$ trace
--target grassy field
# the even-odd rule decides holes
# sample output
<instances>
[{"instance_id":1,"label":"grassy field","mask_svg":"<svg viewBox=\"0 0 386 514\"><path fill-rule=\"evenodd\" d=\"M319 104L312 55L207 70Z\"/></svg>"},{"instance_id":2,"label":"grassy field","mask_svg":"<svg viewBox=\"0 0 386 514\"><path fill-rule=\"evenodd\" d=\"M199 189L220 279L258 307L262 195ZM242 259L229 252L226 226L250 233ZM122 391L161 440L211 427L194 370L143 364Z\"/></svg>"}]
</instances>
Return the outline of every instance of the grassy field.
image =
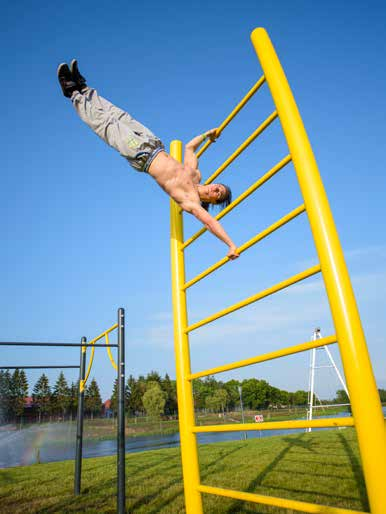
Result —
<instances>
[{"instance_id":1,"label":"grassy field","mask_svg":"<svg viewBox=\"0 0 386 514\"><path fill-rule=\"evenodd\" d=\"M201 480L204 484L317 503L367 511L368 507L354 429L346 429L306 433L200 446ZM105 514L115 512L116 476L116 459L111 457L84 459L82 495L76 498L72 495L73 481L73 461L0 470L0 513L92 513ZM179 448L173 448L126 455L127 484L127 513L180 514L184 512L183 492ZM220 514L257 513L264 514L293 514L287 510L261 506L213 496L204 495L205 514Z\"/></svg>"}]
</instances>

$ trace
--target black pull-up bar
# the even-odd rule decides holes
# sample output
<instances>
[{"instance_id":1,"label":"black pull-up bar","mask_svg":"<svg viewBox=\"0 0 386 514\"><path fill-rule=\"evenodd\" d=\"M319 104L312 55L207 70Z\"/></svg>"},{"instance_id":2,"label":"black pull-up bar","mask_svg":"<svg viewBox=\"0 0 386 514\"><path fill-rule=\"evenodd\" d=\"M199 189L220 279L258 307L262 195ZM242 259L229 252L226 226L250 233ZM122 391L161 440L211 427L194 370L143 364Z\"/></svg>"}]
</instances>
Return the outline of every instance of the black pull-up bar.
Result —
<instances>
[{"instance_id":1,"label":"black pull-up bar","mask_svg":"<svg viewBox=\"0 0 386 514\"><path fill-rule=\"evenodd\" d=\"M75 369L79 369L80 365L63 365L59 366L55 365L56 366L46 366L39 365L35 366L0 366L0 370L22 369L71 369L71 368Z\"/></svg>"},{"instance_id":2,"label":"black pull-up bar","mask_svg":"<svg viewBox=\"0 0 386 514\"><path fill-rule=\"evenodd\" d=\"M0 346L37 346L46 347L44 346L51 347L83 347L81 346L90 347L102 347L106 348L107 346L106 344L95 344L89 343L91 344L73 343L54 343L48 342L50 343L30 342L0 342ZM113 347L118 347L118 344L109 344L108 346Z\"/></svg>"}]
</instances>

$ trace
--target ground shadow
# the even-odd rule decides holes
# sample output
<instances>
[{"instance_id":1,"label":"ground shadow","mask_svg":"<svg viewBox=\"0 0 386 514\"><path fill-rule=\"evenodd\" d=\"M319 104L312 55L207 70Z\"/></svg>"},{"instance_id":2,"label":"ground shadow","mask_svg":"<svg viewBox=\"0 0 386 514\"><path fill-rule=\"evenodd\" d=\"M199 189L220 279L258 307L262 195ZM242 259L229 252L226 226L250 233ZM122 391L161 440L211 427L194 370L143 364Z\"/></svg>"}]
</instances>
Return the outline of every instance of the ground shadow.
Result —
<instances>
[{"instance_id":1,"label":"ground shadow","mask_svg":"<svg viewBox=\"0 0 386 514\"><path fill-rule=\"evenodd\" d=\"M361 463L357 457L353 452L352 449L345 438L342 433L338 433L338 437L344 449L347 456L350 461L353 473L358 489L363 510L370 510L367 494Z\"/></svg>"}]
</instances>

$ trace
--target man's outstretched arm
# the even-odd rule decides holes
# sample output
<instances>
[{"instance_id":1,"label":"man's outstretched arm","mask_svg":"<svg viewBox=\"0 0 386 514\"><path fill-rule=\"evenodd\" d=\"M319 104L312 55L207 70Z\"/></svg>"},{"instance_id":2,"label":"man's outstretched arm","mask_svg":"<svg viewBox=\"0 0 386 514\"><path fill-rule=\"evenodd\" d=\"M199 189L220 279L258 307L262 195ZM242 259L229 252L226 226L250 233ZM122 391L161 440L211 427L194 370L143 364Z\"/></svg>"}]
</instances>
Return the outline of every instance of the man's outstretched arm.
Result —
<instances>
[{"instance_id":1,"label":"man's outstretched arm","mask_svg":"<svg viewBox=\"0 0 386 514\"><path fill-rule=\"evenodd\" d=\"M192 214L213 234L226 244L228 245L229 249L227 256L229 259L233 260L239 257L236 246L221 225L218 221L214 218L203 208L200 205L194 204L187 208L181 207Z\"/></svg>"}]
</instances>

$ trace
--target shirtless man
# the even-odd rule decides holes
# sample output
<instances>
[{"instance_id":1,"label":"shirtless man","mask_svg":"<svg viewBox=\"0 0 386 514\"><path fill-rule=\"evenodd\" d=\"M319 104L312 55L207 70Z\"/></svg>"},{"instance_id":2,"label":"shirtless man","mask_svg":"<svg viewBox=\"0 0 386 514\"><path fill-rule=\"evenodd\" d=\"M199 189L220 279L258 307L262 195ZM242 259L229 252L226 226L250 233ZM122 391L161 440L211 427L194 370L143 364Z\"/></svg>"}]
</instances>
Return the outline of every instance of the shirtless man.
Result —
<instances>
[{"instance_id":1,"label":"shirtless man","mask_svg":"<svg viewBox=\"0 0 386 514\"><path fill-rule=\"evenodd\" d=\"M185 211L195 216L212 233L225 243L229 248L227 255L229 259L234 260L239 256L235 245L218 221L208 213L209 204L217 204L224 207L231 202L231 190L223 184L200 185L201 174L198 168L198 162L195 151L205 139L209 138L214 142L216 138L216 129L209 130L205 134L195 137L185 146L184 163L182 164L167 154L161 141L148 129L135 120L128 114L98 95L97 91L87 86L85 78L80 74L76 60L72 60L70 67L64 63L59 65L57 72L58 77L64 96L70 98L80 118L98 135L108 144L117 150L136 170L149 173L166 193Z\"/></svg>"}]
</instances>

